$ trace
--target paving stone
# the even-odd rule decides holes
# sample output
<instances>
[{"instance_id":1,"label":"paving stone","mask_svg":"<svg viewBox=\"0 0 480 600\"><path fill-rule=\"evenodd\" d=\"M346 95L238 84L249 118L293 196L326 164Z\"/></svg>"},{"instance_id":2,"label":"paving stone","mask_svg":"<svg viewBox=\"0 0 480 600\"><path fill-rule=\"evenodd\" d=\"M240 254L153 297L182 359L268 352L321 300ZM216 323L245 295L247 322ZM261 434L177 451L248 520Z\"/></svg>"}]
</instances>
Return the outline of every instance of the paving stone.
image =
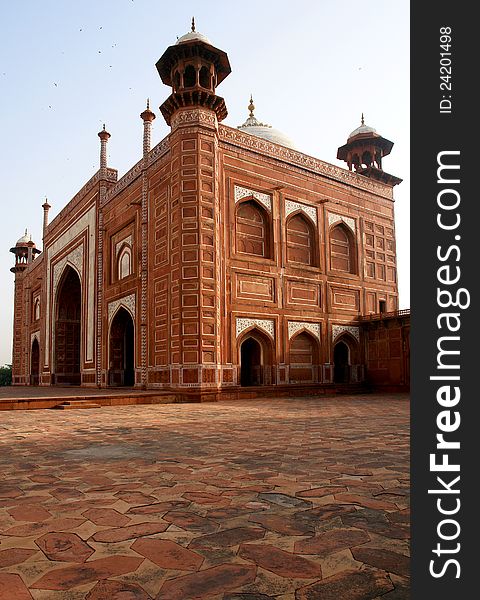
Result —
<instances>
[{"instance_id":1,"label":"paving stone","mask_svg":"<svg viewBox=\"0 0 480 600\"><path fill-rule=\"evenodd\" d=\"M134 572L143 561L143 558L137 558L129 556L116 555L111 557L98 559L74 566L57 569L48 572L37 581L29 587L33 589L62 590L69 590L75 587L99 580L128 573Z\"/></svg>"},{"instance_id":2,"label":"paving stone","mask_svg":"<svg viewBox=\"0 0 480 600\"><path fill-rule=\"evenodd\" d=\"M23 495L23 491L19 488L15 486L1 485L0 486L0 498L4 499L5 498L9 499L16 498Z\"/></svg>"},{"instance_id":3,"label":"paving stone","mask_svg":"<svg viewBox=\"0 0 480 600\"><path fill-rule=\"evenodd\" d=\"M132 505L146 505L151 504L157 502L157 498L153 496L144 494L140 492L119 491L115 494L118 498Z\"/></svg>"},{"instance_id":4,"label":"paving stone","mask_svg":"<svg viewBox=\"0 0 480 600\"><path fill-rule=\"evenodd\" d=\"M272 596L260 593L241 593L237 593L227 594L223 596L223 600L270 600L275 598Z\"/></svg>"},{"instance_id":5,"label":"paving stone","mask_svg":"<svg viewBox=\"0 0 480 600\"><path fill-rule=\"evenodd\" d=\"M377 534L396 539L409 539L410 535L408 528L392 524L388 520L385 512L369 509L358 510L341 516L342 522L347 526L355 527L376 533Z\"/></svg>"},{"instance_id":6,"label":"paving stone","mask_svg":"<svg viewBox=\"0 0 480 600\"><path fill-rule=\"evenodd\" d=\"M32 596L19 574L4 573L0 573L0 600L33 600Z\"/></svg>"},{"instance_id":7,"label":"paving stone","mask_svg":"<svg viewBox=\"0 0 480 600\"><path fill-rule=\"evenodd\" d=\"M299 541L295 543L295 552L302 554L314 554L320 557L324 557L333 552L346 548L350 548L370 541L370 537L367 532L360 529L349 528L347 529L334 529L320 534L314 537Z\"/></svg>"},{"instance_id":8,"label":"paving stone","mask_svg":"<svg viewBox=\"0 0 480 600\"><path fill-rule=\"evenodd\" d=\"M321 579L322 576L321 565L312 561L270 545L262 544L241 544L238 555L246 560L251 560L257 565L274 573L282 577L290 578L311 579Z\"/></svg>"},{"instance_id":9,"label":"paving stone","mask_svg":"<svg viewBox=\"0 0 480 600\"><path fill-rule=\"evenodd\" d=\"M82 513L82 515L95 524L103 526L118 527L122 527L131 521L132 519L113 509L105 508L92 508Z\"/></svg>"},{"instance_id":10,"label":"paving stone","mask_svg":"<svg viewBox=\"0 0 480 600\"><path fill-rule=\"evenodd\" d=\"M157 514L164 513L173 509L181 508L189 506L192 503L189 501L183 500L179 499L181 500L176 500L160 502L144 506L138 506L131 508L127 511L127 514Z\"/></svg>"},{"instance_id":11,"label":"paving stone","mask_svg":"<svg viewBox=\"0 0 480 600\"><path fill-rule=\"evenodd\" d=\"M269 514L261 514L248 517L249 521L258 523L270 531L289 536L294 535L300 536L312 534L315 532L315 527L312 523L303 522L293 517L286 517L281 515Z\"/></svg>"},{"instance_id":12,"label":"paving stone","mask_svg":"<svg viewBox=\"0 0 480 600\"><path fill-rule=\"evenodd\" d=\"M296 493L296 496L300 498L319 497L336 494L347 491L347 488L343 486L324 486L301 491Z\"/></svg>"},{"instance_id":13,"label":"paving stone","mask_svg":"<svg viewBox=\"0 0 480 600\"><path fill-rule=\"evenodd\" d=\"M257 540L263 538L266 532L263 529L256 527L239 527L221 531L208 535L195 538L190 544L189 547L194 548L221 548L235 546L246 541Z\"/></svg>"},{"instance_id":14,"label":"paving stone","mask_svg":"<svg viewBox=\"0 0 480 600\"><path fill-rule=\"evenodd\" d=\"M99 581L89 593L85 596L85 600L151 600L151 596L144 591L139 585L125 582L105 580L106 581Z\"/></svg>"},{"instance_id":15,"label":"paving stone","mask_svg":"<svg viewBox=\"0 0 480 600\"><path fill-rule=\"evenodd\" d=\"M299 589L296 591L295 600L371 600L395 588L385 572L369 568L360 570L347 570L320 581Z\"/></svg>"},{"instance_id":16,"label":"paving stone","mask_svg":"<svg viewBox=\"0 0 480 600\"><path fill-rule=\"evenodd\" d=\"M238 588L252 582L255 578L256 572L256 568L252 566L232 564L223 564L189 575L182 576L165 582L155 600L195 600L212 596Z\"/></svg>"},{"instance_id":17,"label":"paving stone","mask_svg":"<svg viewBox=\"0 0 480 600\"><path fill-rule=\"evenodd\" d=\"M162 522L145 522L122 527L115 528L99 531L92 536L92 539L97 542L119 542L127 540L151 535L165 531L168 527L168 523Z\"/></svg>"},{"instance_id":18,"label":"paving stone","mask_svg":"<svg viewBox=\"0 0 480 600\"><path fill-rule=\"evenodd\" d=\"M0 568L7 567L22 563L33 555L38 551L34 549L16 548L8 548L10 549L0 550Z\"/></svg>"},{"instance_id":19,"label":"paving stone","mask_svg":"<svg viewBox=\"0 0 480 600\"><path fill-rule=\"evenodd\" d=\"M385 500L381 500L370 498L357 494L340 493L335 495L336 500L347 503L350 502L368 508L382 510L397 510L397 506L393 503Z\"/></svg>"},{"instance_id":20,"label":"paving stone","mask_svg":"<svg viewBox=\"0 0 480 600\"><path fill-rule=\"evenodd\" d=\"M35 523L44 521L48 519L52 516L46 509L40 506L30 505L22 505L24 506L19 506L9 509L8 512L15 520L20 521L26 521Z\"/></svg>"},{"instance_id":21,"label":"paving stone","mask_svg":"<svg viewBox=\"0 0 480 600\"><path fill-rule=\"evenodd\" d=\"M30 523L23 525L18 525L1 532L3 535L19 537L30 537L36 535L40 535L44 533L67 530L80 526L87 519L83 518L67 517L68 518L53 519L49 521L41 523Z\"/></svg>"},{"instance_id":22,"label":"paving stone","mask_svg":"<svg viewBox=\"0 0 480 600\"><path fill-rule=\"evenodd\" d=\"M164 540L144 538L138 539L132 544L131 548L135 551L159 566L165 569L193 571L198 570L204 560L204 557L169 540Z\"/></svg>"},{"instance_id":23,"label":"paving stone","mask_svg":"<svg viewBox=\"0 0 480 600\"><path fill-rule=\"evenodd\" d=\"M165 514L162 518L166 521L174 524L183 529L207 533L215 531L219 528L218 524L211 520L200 516L194 513L183 511L172 511Z\"/></svg>"},{"instance_id":24,"label":"paving stone","mask_svg":"<svg viewBox=\"0 0 480 600\"><path fill-rule=\"evenodd\" d=\"M271 503L277 504L284 507L294 507L296 508L301 507L308 508L312 506L312 502L308 501L305 501L300 498L279 493L260 493L258 496L260 499L265 500Z\"/></svg>"},{"instance_id":25,"label":"paving stone","mask_svg":"<svg viewBox=\"0 0 480 600\"><path fill-rule=\"evenodd\" d=\"M382 548L362 547L352 548L351 552L355 559L388 572L394 573L401 576L409 577L410 567L410 561L409 557Z\"/></svg>"},{"instance_id":26,"label":"paving stone","mask_svg":"<svg viewBox=\"0 0 480 600\"><path fill-rule=\"evenodd\" d=\"M47 558L53 561L74 562L85 562L95 551L77 535L72 533L60 533L49 533L35 540L37 545Z\"/></svg>"}]
</instances>

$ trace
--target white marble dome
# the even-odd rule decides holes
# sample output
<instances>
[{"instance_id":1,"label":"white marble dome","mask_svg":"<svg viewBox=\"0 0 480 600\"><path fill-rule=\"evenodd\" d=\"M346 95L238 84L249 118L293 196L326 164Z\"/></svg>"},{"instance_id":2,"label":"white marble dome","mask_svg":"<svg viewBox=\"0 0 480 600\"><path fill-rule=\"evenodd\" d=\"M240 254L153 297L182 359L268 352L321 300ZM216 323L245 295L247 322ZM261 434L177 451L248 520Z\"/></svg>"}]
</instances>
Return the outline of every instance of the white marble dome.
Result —
<instances>
[{"instance_id":1,"label":"white marble dome","mask_svg":"<svg viewBox=\"0 0 480 600\"><path fill-rule=\"evenodd\" d=\"M253 112L255 107L251 98L249 106L250 115L243 124L236 128L241 131L280 145L293 149L296 149L294 142L285 134L269 125L261 122L254 116Z\"/></svg>"}]
</instances>

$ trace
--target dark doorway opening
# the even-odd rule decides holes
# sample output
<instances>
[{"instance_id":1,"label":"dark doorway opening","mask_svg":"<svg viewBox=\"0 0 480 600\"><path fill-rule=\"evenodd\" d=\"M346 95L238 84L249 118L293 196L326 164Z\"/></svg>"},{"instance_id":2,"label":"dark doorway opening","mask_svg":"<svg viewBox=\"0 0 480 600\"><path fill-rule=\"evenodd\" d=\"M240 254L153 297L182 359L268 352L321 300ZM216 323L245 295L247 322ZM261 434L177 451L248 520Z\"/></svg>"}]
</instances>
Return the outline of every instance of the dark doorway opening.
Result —
<instances>
[{"instance_id":1,"label":"dark doorway opening","mask_svg":"<svg viewBox=\"0 0 480 600\"><path fill-rule=\"evenodd\" d=\"M58 293L55 329L55 370L54 383L61 384L80 385L81 381L80 372L81 319L81 286L79 276L73 268L67 266L61 280Z\"/></svg>"},{"instance_id":2,"label":"dark doorway opening","mask_svg":"<svg viewBox=\"0 0 480 600\"><path fill-rule=\"evenodd\" d=\"M344 342L340 341L335 345L334 350L334 383L348 383L350 379L349 352L348 346Z\"/></svg>"},{"instance_id":3,"label":"dark doorway opening","mask_svg":"<svg viewBox=\"0 0 480 600\"><path fill-rule=\"evenodd\" d=\"M250 336L241 344L241 386L251 386L262 385L262 350L259 342Z\"/></svg>"},{"instance_id":4,"label":"dark doorway opening","mask_svg":"<svg viewBox=\"0 0 480 600\"><path fill-rule=\"evenodd\" d=\"M135 382L134 357L134 327L133 320L129 312L125 308L120 308L116 314L112 322L110 332L110 353L109 386L133 386Z\"/></svg>"},{"instance_id":5,"label":"dark doorway opening","mask_svg":"<svg viewBox=\"0 0 480 600\"><path fill-rule=\"evenodd\" d=\"M31 365L30 384L34 386L39 385L39 374L40 352L38 340L35 337L32 344L31 353Z\"/></svg>"}]
</instances>

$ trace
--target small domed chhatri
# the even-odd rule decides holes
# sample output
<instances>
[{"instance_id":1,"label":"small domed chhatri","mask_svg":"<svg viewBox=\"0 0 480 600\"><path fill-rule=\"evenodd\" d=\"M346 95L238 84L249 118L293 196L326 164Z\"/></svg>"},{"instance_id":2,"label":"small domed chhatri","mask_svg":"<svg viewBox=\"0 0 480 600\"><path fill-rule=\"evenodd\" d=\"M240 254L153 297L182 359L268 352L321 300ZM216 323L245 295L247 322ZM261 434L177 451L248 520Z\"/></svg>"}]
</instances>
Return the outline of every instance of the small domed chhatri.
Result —
<instances>
[{"instance_id":1,"label":"small domed chhatri","mask_svg":"<svg viewBox=\"0 0 480 600\"><path fill-rule=\"evenodd\" d=\"M275 143L292 149L296 149L294 142L286 135L282 132L274 128L270 125L260 122L254 115L255 106L251 95L249 106L248 104L249 116L243 124L237 127L240 131L248 133Z\"/></svg>"},{"instance_id":2,"label":"small domed chhatri","mask_svg":"<svg viewBox=\"0 0 480 600\"><path fill-rule=\"evenodd\" d=\"M361 125L351 132L346 142L348 143L338 148L337 155L337 159L347 162L348 167L350 171L354 169L358 173L367 177L374 179L393 185L399 184L402 180L383 171L382 162L383 157L389 155L394 144L389 140L381 136L373 127L366 125L363 113L361 114Z\"/></svg>"},{"instance_id":3,"label":"small domed chhatri","mask_svg":"<svg viewBox=\"0 0 480 600\"><path fill-rule=\"evenodd\" d=\"M32 234L28 234L28 232L26 228L25 231L24 235L17 240L16 244L17 248L19 246L27 246L30 241L32 240L31 235Z\"/></svg>"}]
</instances>

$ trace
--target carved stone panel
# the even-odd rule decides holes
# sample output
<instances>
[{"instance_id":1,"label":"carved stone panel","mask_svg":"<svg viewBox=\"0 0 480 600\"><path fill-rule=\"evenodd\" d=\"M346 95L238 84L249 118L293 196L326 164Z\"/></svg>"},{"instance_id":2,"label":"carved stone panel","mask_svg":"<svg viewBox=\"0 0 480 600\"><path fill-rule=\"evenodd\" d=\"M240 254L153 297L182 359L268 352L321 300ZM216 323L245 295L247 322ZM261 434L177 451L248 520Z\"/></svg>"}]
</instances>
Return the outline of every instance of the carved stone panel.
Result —
<instances>
[{"instance_id":1,"label":"carved stone panel","mask_svg":"<svg viewBox=\"0 0 480 600\"><path fill-rule=\"evenodd\" d=\"M330 227L333 223L340 221L341 221L347 225L352 231L355 235L356 231L356 226L355 221L353 218L342 215L332 213L328 213L328 222Z\"/></svg>"},{"instance_id":2,"label":"carved stone panel","mask_svg":"<svg viewBox=\"0 0 480 600\"><path fill-rule=\"evenodd\" d=\"M317 212L316 207L290 200L285 200L285 216L288 217L292 213L300 209L303 212L317 225Z\"/></svg>"},{"instance_id":3,"label":"carved stone panel","mask_svg":"<svg viewBox=\"0 0 480 600\"><path fill-rule=\"evenodd\" d=\"M343 333L346 332L350 333L358 341L360 341L359 327L354 326L342 325L332 325L332 342Z\"/></svg>"},{"instance_id":4,"label":"carved stone panel","mask_svg":"<svg viewBox=\"0 0 480 600\"><path fill-rule=\"evenodd\" d=\"M119 299L109 302L108 307L108 320L109 325L115 313L120 306L124 307L125 309L129 311L135 321L136 298L134 293L129 295Z\"/></svg>"},{"instance_id":5,"label":"carved stone panel","mask_svg":"<svg viewBox=\"0 0 480 600\"><path fill-rule=\"evenodd\" d=\"M234 185L234 191L235 203L239 202L242 198L251 197L255 198L259 202L271 213L272 207L272 199L270 195L246 188L240 186Z\"/></svg>"},{"instance_id":6,"label":"carved stone panel","mask_svg":"<svg viewBox=\"0 0 480 600\"><path fill-rule=\"evenodd\" d=\"M288 321L288 338L291 339L293 335L299 331L299 330L304 329L312 333L320 342L321 334L321 327L320 323L307 322L293 321Z\"/></svg>"},{"instance_id":7,"label":"carved stone panel","mask_svg":"<svg viewBox=\"0 0 480 600\"><path fill-rule=\"evenodd\" d=\"M273 339L275 336L275 331L274 320L266 319L244 318L236 317L236 337L238 337L241 333L247 329L252 326L256 326L269 334Z\"/></svg>"}]
</instances>

